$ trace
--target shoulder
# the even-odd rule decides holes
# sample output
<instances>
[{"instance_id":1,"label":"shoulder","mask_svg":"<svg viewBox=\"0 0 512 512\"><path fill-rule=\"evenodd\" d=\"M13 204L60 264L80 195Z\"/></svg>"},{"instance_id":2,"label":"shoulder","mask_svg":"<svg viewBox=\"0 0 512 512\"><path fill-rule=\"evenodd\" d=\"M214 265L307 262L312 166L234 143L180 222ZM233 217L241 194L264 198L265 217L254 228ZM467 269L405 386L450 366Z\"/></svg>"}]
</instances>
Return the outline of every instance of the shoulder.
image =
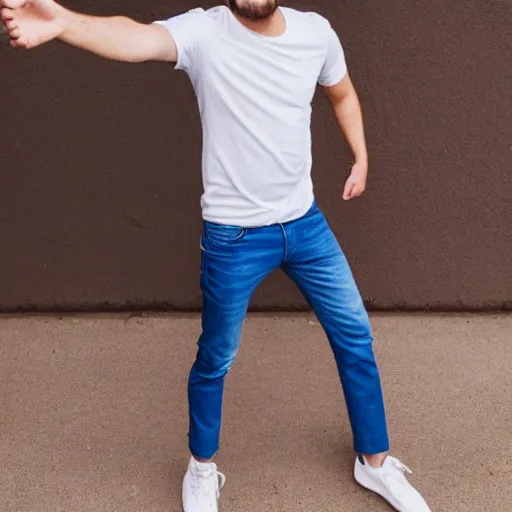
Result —
<instances>
[{"instance_id":1,"label":"shoulder","mask_svg":"<svg viewBox=\"0 0 512 512\"><path fill-rule=\"evenodd\" d=\"M332 36L333 30L329 20L320 14L313 12L304 12L288 8L282 8L286 17L293 25L298 33L303 35L300 37L306 37L310 40L327 47Z\"/></svg>"},{"instance_id":2,"label":"shoulder","mask_svg":"<svg viewBox=\"0 0 512 512\"><path fill-rule=\"evenodd\" d=\"M296 23L301 24L306 28L313 30L318 30L319 32L326 31L332 27L328 19L317 13L313 12L305 12L296 10L291 8L281 7L287 18L291 20Z\"/></svg>"},{"instance_id":3,"label":"shoulder","mask_svg":"<svg viewBox=\"0 0 512 512\"><path fill-rule=\"evenodd\" d=\"M208 31L209 28L213 28L218 17L218 15L215 11L215 9L206 10L202 8L194 8L177 14L168 19L167 23L177 26L183 25L194 26L201 30Z\"/></svg>"},{"instance_id":4,"label":"shoulder","mask_svg":"<svg viewBox=\"0 0 512 512\"><path fill-rule=\"evenodd\" d=\"M229 21L230 13L227 6L218 6L206 10L201 8L193 9L184 14L194 20L203 38L214 34L218 28L226 25Z\"/></svg>"},{"instance_id":5,"label":"shoulder","mask_svg":"<svg viewBox=\"0 0 512 512\"><path fill-rule=\"evenodd\" d=\"M209 19L213 22L221 21L229 15L229 11L228 7L224 5L219 5L221 6L216 6L206 10L200 9Z\"/></svg>"}]
</instances>

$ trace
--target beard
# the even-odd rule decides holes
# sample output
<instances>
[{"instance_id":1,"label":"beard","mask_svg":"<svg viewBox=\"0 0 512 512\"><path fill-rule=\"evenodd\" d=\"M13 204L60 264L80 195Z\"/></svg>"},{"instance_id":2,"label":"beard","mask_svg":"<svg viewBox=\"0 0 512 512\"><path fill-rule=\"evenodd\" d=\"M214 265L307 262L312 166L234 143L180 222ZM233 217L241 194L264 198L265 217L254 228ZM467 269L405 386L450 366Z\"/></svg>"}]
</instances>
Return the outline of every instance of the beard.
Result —
<instances>
[{"instance_id":1,"label":"beard","mask_svg":"<svg viewBox=\"0 0 512 512\"><path fill-rule=\"evenodd\" d=\"M279 6L279 0L228 0L228 4L233 13L252 21L261 21L266 19L273 15Z\"/></svg>"}]
</instances>

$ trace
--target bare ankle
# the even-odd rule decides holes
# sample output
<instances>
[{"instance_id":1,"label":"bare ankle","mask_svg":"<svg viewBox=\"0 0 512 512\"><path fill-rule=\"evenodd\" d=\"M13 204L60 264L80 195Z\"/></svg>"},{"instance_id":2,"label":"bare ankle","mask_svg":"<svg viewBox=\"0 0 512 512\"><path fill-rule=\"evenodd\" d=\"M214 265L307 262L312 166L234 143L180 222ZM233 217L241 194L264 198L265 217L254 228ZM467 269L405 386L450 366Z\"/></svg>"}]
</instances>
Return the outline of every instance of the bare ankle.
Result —
<instances>
[{"instance_id":1,"label":"bare ankle","mask_svg":"<svg viewBox=\"0 0 512 512\"><path fill-rule=\"evenodd\" d=\"M203 464L211 463L213 461L213 457L208 459L200 458L193 455L191 456L195 459L194 460L200 463L205 463Z\"/></svg>"},{"instance_id":2,"label":"bare ankle","mask_svg":"<svg viewBox=\"0 0 512 512\"><path fill-rule=\"evenodd\" d=\"M381 468L384 463L388 455L388 452L384 452L382 453L370 455L364 454L363 455L365 459L368 463L371 466L375 468Z\"/></svg>"}]
</instances>

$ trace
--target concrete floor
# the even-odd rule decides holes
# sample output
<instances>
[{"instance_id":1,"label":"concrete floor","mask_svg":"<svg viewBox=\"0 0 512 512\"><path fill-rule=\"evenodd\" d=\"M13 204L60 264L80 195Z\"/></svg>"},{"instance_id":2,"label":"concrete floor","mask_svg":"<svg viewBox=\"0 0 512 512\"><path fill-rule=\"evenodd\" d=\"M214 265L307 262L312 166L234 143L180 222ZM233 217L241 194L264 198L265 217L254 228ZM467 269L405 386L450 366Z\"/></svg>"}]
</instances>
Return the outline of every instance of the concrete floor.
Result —
<instances>
[{"instance_id":1,"label":"concrete floor","mask_svg":"<svg viewBox=\"0 0 512 512\"><path fill-rule=\"evenodd\" d=\"M180 512L180 481L187 461L186 381L200 327L198 317L193 315L125 316L0 317L1 414L0 419L0 511L13 512ZM428 499L434 512L512 512L512 315L379 315L372 317L387 404L394 453L415 470L412 481ZM223 512L367 512L392 510L379 498L357 487L352 478L351 437L335 368L322 329L311 314L294 315L251 315L247 321L241 353L227 383L223 448L216 462L229 478L222 498Z\"/></svg>"}]
</instances>

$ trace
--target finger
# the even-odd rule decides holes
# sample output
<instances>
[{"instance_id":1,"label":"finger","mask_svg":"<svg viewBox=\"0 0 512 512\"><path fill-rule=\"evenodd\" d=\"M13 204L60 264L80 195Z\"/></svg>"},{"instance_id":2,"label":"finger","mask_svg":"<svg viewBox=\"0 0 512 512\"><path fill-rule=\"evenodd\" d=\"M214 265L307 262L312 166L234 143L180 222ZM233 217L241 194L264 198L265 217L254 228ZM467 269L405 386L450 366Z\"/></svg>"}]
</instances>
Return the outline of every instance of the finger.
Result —
<instances>
[{"instance_id":1,"label":"finger","mask_svg":"<svg viewBox=\"0 0 512 512\"><path fill-rule=\"evenodd\" d=\"M360 197L363 193L365 188L357 184L355 184L351 191L349 199L352 199Z\"/></svg>"},{"instance_id":2,"label":"finger","mask_svg":"<svg viewBox=\"0 0 512 512\"><path fill-rule=\"evenodd\" d=\"M355 184L350 182L347 182L344 192L343 197L344 200L348 200L352 198L352 192L355 186Z\"/></svg>"},{"instance_id":3,"label":"finger","mask_svg":"<svg viewBox=\"0 0 512 512\"><path fill-rule=\"evenodd\" d=\"M5 26L6 26L8 30L13 30L18 28L16 21L12 20L8 20L6 21L5 22Z\"/></svg>"},{"instance_id":4,"label":"finger","mask_svg":"<svg viewBox=\"0 0 512 512\"><path fill-rule=\"evenodd\" d=\"M22 7L26 4L26 0L0 0L1 5L10 9L17 9Z\"/></svg>"},{"instance_id":5,"label":"finger","mask_svg":"<svg viewBox=\"0 0 512 512\"><path fill-rule=\"evenodd\" d=\"M24 49L27 48L27 42L25 38L20 38L18 39L13 39L10 41L10 45L14 48Z\"/></svg>"},{"instance_id":6,"label":"finger","mask_svg":"<svg viewBox=\"0 0 512 512\"><path fill-rule=\"evenodd\" d=\"M362 191L361 187L356 184L353 188L351 192L351 198L359 197L361 195Z\"/></svg>"},{"instance_id":7,"label":"finger","mask_svg":"<svg viewBox=\"0 0 512 512\"><path fill-rule=\"evenodd\" d=\"M1 18L5 21L14 19L14 14L12 10L10 9L4 8L0 10L0 14Z\"/></svg>"},{"instance_id":8,"label":"finger","mask_svg":"<svg viewBox=\"0 0 512 512\"><path fill-rule=\"evenodd\" d=\"M349 198L349 200L359 197L359 192L358 194L357 188L354 187L351 192Z\"/></svg>"},{"instance_id":9,"label":"finger","mask_svg":"<svg viewBox=\"0 0 512 512\"><path fill-rule=\"evenodd\" d=\"M13 39L19 39L21 36L21 32L18 27L15 28L9 31L9 36Z\"/></svg>"}]
</instances>

